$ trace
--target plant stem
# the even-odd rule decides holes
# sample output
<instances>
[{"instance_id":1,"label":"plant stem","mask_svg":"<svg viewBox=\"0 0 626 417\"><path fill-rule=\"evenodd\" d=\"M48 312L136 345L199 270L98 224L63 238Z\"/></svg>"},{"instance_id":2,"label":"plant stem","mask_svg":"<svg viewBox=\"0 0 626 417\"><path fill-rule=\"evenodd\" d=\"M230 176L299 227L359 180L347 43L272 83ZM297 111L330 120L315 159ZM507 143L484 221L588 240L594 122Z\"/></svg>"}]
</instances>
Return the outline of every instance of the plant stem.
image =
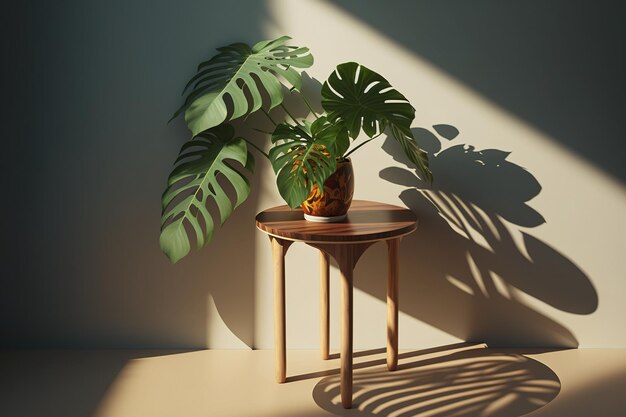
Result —
<instances>
[{"instance_id":1,"label":"plant stem","mask_svg":"<svg viewBox=\"0 0 626 417\"><path fill-rule=\"evenodd\" d=\"M247 143L253 147L264 156L269 160L269 155L256 145L252 142L246 139L244 139Z\"/></svg>"},{"instance_id":2,"label":"plant stem","mask_svg":"<svg viewBox=\"0 0 626 417\"><path fill-rule=\"evenodd\" d=\"M265 109L261 108L261 109L263 112L275 127L277 126L277 123L276 123Z\"/></svg>"},{"instance_id":3,"label":"plant stem","mask_svg":"<svg viewBox=\"0 0 626 417\"><path fill-rule=\"evenodd\" d=\"M296 125L300 126L300 125L293 115L290 113L286 106L282 103L280 105L286 113L293 121Z\"/></svg>"},{"instance_id":4,"label":"plant stem","mask_svg":"<svg viewBox=\"0 0 626 417\"><path fill-rule=\"evenodd\" d=\"M319 119L318 115L316 113L313 109L311 105L304 94L303 93L299 93L305 104L317 120L318 119Z\"/></svg>"},{"instance_id":5,"label":"plant stem","mask_svg":"<svg viewBox=\"0 0 626 417\"><path fill-rule=\"evenodd\" d=\"M351 154L357 150L361 147L379 137L383 134L381 133L379 133L379 134L367 140L360 144L350 151L343 156L345 158L346 158Z\"/></svg>"}]
</instances>

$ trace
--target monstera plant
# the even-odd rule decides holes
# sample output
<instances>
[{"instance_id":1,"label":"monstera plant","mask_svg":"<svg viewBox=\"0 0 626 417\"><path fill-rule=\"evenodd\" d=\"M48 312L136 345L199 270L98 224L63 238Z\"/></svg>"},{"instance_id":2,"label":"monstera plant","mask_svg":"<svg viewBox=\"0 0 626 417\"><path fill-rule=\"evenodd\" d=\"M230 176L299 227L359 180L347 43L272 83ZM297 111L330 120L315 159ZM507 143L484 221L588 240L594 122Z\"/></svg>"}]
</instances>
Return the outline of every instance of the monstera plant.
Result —
<instances>
[{"instance_id":1,"label":"monstera plant","mask_svg":"<svg viewBox=\"0 0 626 417\"><path fill-rule=\"evenodd\" d=\"M188 82L183 92L187 93L184 103L174 114L173 119L184 113L185 122L191 131L191 139L183 145L163 194L160 244L163 251L173 263L188 255L194 241L199 249L210 241L215 227L215 220L208 207L213 204L218 208L220 225L224 223L238 206L245 201L251 191L248 176L254 171L254 158L251 149L269 159L276 174L278 191L291 208L299 207L316 187L323 193L324 184L337 168L338 164L359 148L388 132L396 139L423 179L432 180L427 157L414 140L410 127L415 111L406 98L391 86L387 80L372 70L353 62L339 64L324 83L321 91L323 114L315 114L309 101L301 92L302 80L299 70L312 66L314 59L307 48L288 45L290 37L284 37L260 42L251 47L243 43L236 43L217 49L218 54L198 66L196 75ZM272 148L266 153L260 145L236 134L231 121L245 117L258 111L263 112L275 127L271 135ZM310 110L311 117L298 120L283 103L285 93L299 95ZM270 112L280 105L287 120L277 123ZM224 188L225 183L235 191L233 201ZM366 138L356 144L362 132Z\"/></svg>"}]
</instances>

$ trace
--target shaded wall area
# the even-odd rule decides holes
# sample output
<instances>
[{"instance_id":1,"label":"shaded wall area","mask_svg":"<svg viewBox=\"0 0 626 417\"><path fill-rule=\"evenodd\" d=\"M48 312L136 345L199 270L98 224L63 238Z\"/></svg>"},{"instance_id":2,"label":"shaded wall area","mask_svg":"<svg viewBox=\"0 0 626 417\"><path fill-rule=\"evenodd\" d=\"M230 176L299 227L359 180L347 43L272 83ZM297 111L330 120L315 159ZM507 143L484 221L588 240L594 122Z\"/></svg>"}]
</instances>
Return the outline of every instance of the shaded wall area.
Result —
<instances>
[{"instance_id":1,"label":"shaded wall area","mask_svg":"<svg viewBox=\"0 0 626 417\"><path fill-rule=\"evenodd\" d=\"M116 1L103 3L71 1L51 2L29 1L5 7L2 14L3 71L2 134L3 179L2 288L0 292L0 346L114 347L155 346L184 347L206 346L210 320L224 320L244 343L252 346L254 306L253 287L255 193L218 235L222 238L202 253L195 253L174 267L159 250L160 196L175 157L189 134L181 120L165 124L182 100L180 94L186 81L194 74L197 62L212 55L214 48L240 39L263 39L264 9L263 2L245 2L246 13L223 3L208 2ZM245 253L248 262L235 262L234 258ZM209 295L218 309L210 312Z\"/></svg>"}]
</instances>

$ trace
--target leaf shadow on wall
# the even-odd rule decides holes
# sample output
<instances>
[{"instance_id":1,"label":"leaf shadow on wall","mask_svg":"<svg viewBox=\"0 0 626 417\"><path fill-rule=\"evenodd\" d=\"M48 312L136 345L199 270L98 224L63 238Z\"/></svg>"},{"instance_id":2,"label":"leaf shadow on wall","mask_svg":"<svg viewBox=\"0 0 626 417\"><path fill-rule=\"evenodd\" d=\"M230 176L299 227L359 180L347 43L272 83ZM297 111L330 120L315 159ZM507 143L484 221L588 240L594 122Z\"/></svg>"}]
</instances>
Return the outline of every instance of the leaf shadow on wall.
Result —
<instances>
[{"instance_id":1,"label":"leaf shadow on wall","mask_svg":"<svg viewBox=\"0 0 626 417\"><path fill-rule=\"evenodd\" d=\"M578 340L569 329L526 303L523 297L530 296L556 309L573 314L592 314L598 306L598 296L590 280L579 267L556 249L521 228L534 228L544 223L544 217L527 203L541 191L541 186L530 172L507 160L509 153L495 149L478 150L469 144L454 144L444 148L439 138L429 130L419 128L413 130L418 142L429 154L435 180L432 186L423 182L411 171L396 166L380 171L380 177L390 182L407 187L399 196L405 205L417 214L420 222L417 232L406 238L401 246L401 311L463 340L484 342L491 346L523 346L578 347ZM388 139L382 147L397 160L406 164L407 160L396 143ZM372 293L379 278L365 274L355 283L359 288ZM454 140L458 135L458 129L448 125L436 125L435 130L443 139Z\"/></svg>"}]
</instances>

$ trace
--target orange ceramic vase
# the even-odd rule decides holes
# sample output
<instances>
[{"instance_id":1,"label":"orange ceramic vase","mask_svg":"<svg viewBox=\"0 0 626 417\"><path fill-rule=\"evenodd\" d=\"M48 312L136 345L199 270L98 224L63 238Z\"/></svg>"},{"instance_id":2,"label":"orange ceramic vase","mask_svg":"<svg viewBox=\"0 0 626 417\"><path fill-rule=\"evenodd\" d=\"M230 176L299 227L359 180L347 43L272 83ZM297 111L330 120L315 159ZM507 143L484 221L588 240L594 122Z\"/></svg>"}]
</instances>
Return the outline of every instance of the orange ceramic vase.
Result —
<instances>
[{"instance_id":1,"label":"orange ceramic vase","mask_svg":"<svg viewBox=\"0 0 626 417\"><path fill-rule=\"evenodd\" d=\"M344 220L352 201L354 190L354 175L352 165L349 159L337 161L336 171L325 181L323 193L320 191L317 185L314 185L312 191L306 200L302 203L302 207L304 214L306 220L318 222L338 222Z\"/></svg>"}]
</instances>

